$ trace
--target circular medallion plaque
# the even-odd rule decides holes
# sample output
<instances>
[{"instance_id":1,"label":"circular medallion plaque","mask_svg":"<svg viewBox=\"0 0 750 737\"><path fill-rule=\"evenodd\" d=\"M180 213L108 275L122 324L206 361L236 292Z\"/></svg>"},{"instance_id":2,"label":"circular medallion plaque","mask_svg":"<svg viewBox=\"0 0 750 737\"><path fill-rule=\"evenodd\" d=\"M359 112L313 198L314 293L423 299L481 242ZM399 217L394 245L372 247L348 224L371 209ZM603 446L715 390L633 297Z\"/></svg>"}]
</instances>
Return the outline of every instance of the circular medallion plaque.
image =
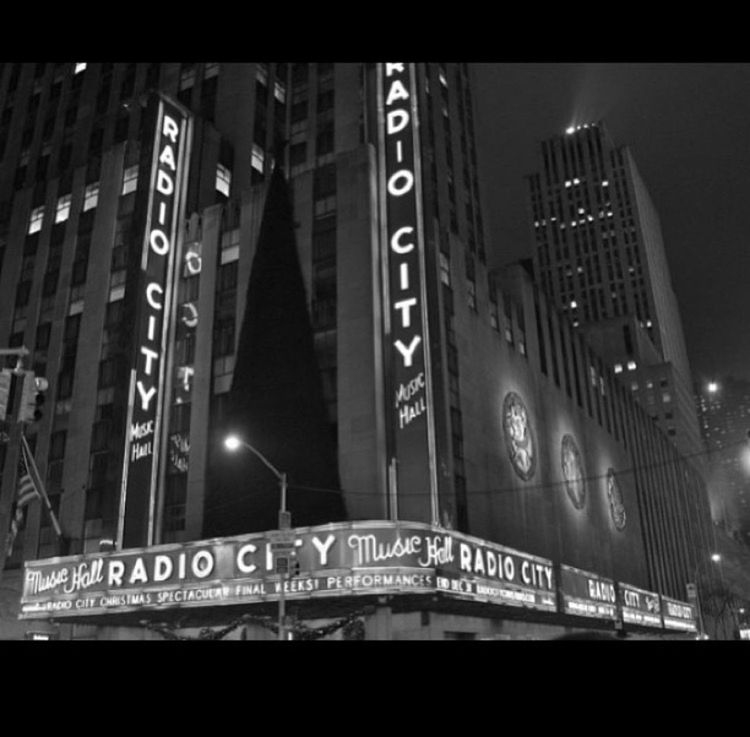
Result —
<instances>
[{"instance_id":1,"label":"circular medallion plaque","mask_svg":"<svg viewBox=\"0 0 750 737\"><path fill-rule=\"evenodd\" d=\"M621 490L615 474L614 470L610 468L607 473L606 483L607 485L607 495L610 507L610 513L614 524L617 530L623 530L626 524L626 512L622 497Z\"/></svg>"},{"instance_id":2,"label":"circular medallion plaque","mask_svg":"<svg viewBox=\"0 0 750 737\"><path fill-rule=\"evenodd\" d=\"M503 405L503 427L508 454L513 468L517 475L524 480L529 480L535 472L536 458L534 441L527 408L521 398L513 392L506 394Z\"/></svg>"},{"instance_id":3,"label":"circular medallion plaque","mask_svg":"<svg viewBox=\"0 0 750 737\"><path fill-rule=\"evenodd\" d=\"M561 462L566 491L575 508L580 510L585 506L586 496L585 482L581 454L575 441L571 435L565 435L562 440L561 449Z\"/></svg>"}]
</instances>

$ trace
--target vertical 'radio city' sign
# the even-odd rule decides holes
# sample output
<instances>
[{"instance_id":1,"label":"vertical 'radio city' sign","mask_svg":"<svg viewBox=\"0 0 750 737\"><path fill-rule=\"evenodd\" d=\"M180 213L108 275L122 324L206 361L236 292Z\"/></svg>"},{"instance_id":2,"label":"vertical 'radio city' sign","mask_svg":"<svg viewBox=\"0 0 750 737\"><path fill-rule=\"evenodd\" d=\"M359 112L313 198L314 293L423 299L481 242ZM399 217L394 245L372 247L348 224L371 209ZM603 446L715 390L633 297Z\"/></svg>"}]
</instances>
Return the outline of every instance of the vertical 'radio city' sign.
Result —
<instances>
[{"instance_id":1,"label":"vertical 'radio city' sign","mask_svg":"<svg viewBox=\"0 0 750 737\"><path fill-rule=\"evenodd\" d=\"M136 351L131 372L117 544L122 548L152 543L155 499L158 480L168 342L179 222L182 213L191 128L189 117L177 106L160 97L151 101L156 105L155 126L145 218L145 226L138 282L137 311L134 336Z\"/></svg>"},{"instance_id":2,"label":"vertical 'radio city' sign","mask_svg":"<svg viewBox=\"0 0 750 737\"><path fill-rule=\"evenodd\" d=\"M400 519L437 522L437 497L434 456L434 431L427 312L420 162L415 71L413 64L385 63L378 66L381 228L385 313L384 323L388 356L386 364L390 380L386 396L387 417L391 434L391 516Z\"/></svg>"}]
</instances>

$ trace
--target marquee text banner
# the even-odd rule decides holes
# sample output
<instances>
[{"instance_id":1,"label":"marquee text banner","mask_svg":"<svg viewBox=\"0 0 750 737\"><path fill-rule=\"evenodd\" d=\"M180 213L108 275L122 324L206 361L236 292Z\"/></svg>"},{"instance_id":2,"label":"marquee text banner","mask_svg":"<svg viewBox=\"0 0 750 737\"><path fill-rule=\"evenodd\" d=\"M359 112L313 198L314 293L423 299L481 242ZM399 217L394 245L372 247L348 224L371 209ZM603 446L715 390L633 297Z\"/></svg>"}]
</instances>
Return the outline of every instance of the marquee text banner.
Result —
<instances>
[{"instance_id":1,"label":"marquee text banner","mask_svg":"<svg viewBox=\"0 0 750 737\"><path fill-rule=\"evenodd\" d=\"M286 597L301 598L390 593L439 593L460 598L555 612L556 581L551 561L422 523L356 522L295 529L295 550L301 574L283 584ZM277 600L280 593L280 578L274 574L273 532L204 541L26 562L20 618L55 618L131 611L238 604Z\"/></svg>"}]
</instances>

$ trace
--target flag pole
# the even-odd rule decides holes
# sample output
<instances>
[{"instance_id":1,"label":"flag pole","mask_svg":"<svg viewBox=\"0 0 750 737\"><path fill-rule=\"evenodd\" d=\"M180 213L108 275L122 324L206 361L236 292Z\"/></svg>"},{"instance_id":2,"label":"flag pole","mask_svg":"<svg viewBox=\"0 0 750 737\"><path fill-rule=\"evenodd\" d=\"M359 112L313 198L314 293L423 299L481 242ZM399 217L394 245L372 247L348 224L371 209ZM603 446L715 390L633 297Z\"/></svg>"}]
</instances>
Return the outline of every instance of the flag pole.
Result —
<instances>
[{"instance_id":1,"label":"flag pole","mask_svg":"<svg viewBox=\"0 0 750 737\"><path fill-rule=\"evenodd\" d=\"M22 430L21 437L21 448L27 468L36 488L46 507L56 533L59 538L63 537L60 525L53 510L37 467L27 441Z\"/></svg>"}]
</instances>

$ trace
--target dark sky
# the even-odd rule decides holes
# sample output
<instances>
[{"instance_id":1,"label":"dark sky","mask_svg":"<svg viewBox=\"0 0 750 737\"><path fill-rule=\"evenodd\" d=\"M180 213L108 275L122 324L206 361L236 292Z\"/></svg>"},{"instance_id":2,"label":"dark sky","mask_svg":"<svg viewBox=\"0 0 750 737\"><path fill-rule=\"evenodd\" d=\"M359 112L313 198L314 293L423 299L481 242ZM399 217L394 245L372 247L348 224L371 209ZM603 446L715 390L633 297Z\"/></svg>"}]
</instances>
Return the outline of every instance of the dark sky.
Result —
<instances>
[{"instance_id":1,"label":"dark sky","mask_svg":"<svg viewBox=\"0 0 750 737\"><path fill-rule=\"evenodd\" d=\"M526 221L524 176L538 170L538 141L561 133L571 124L603 120L616 145L628 144L659 214L674 288L679 303L693 375L702 380L729 374L750 378L750 227L750 64L664 63L609 63L588 64L476 63L475 93L477 148L492 266L531 255L531 241Z\"/></svg>"}]
</instances>

